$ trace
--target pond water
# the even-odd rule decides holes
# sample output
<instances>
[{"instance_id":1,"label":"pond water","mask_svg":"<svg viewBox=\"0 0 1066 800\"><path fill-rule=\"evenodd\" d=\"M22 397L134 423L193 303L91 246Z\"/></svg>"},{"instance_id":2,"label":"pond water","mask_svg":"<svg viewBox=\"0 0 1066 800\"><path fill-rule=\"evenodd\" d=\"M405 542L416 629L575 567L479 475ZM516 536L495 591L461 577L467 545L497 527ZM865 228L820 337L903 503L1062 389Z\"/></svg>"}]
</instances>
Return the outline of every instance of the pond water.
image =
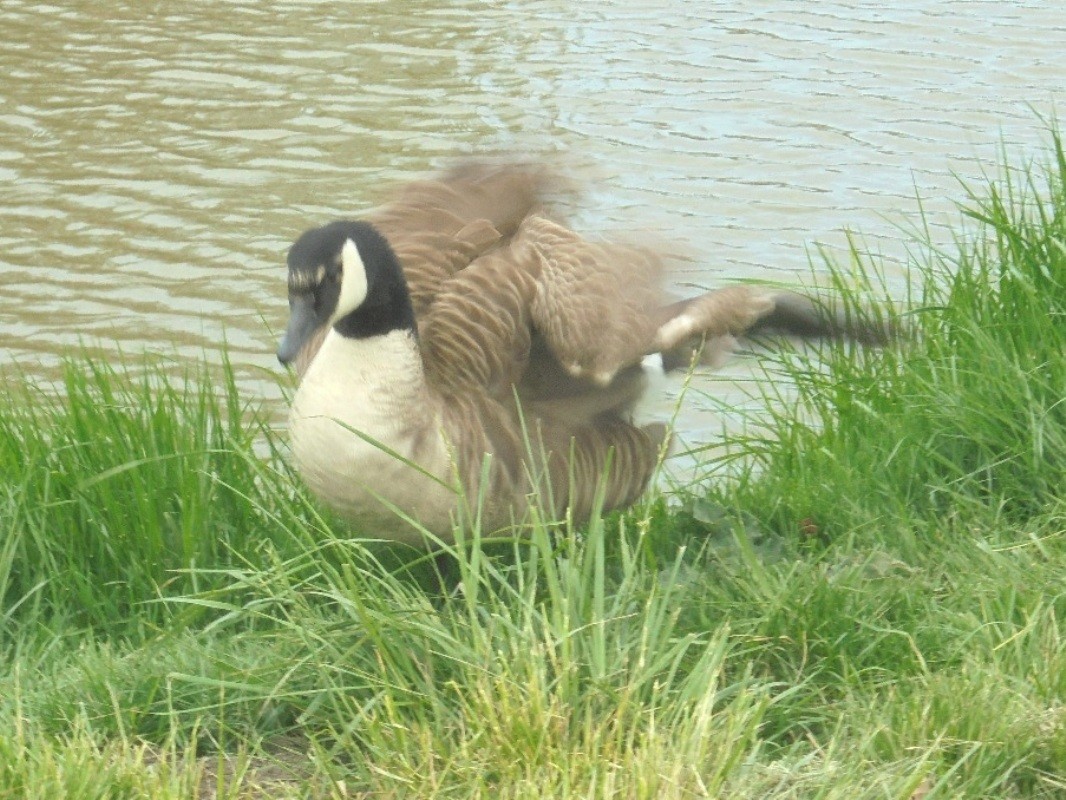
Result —
<instances>
[{"instance_id":1,"label":"pond water","mask_svg":"<svg viewBox=\"0 0 1066 800\"><path fill-rule=\"evenodd\" d=\"M1066 77L1066 16L1058 2L906 1L889 5L853 2L630 0L624 3L551 1L259 2L25 2L5 0L0 8L0 362L48 379L62 355L84 342L102 359L148 351L180 359L218 358L225 340L245 391L283 410L278 388L263 375L277 371L274 341L286 318L284 254L293 237L309 226L367 209L391 186L464 154L493 151L561 156L587 191L572 210L574 226L593 235L619 229L652 231L682 254L673 283L708 287L739 278L809 281L808 255L820 246L839 250L850 227L897 272L921 195L935 236L958 217L953 203L965 197L958 181L995 171L1003 146L1021 159L1040 154L1047 136L1038 114L1052 115ZM722 410L697 393L681 415L679 429L688 441L712 438L721 430ZM698 391L741 403L751 364L740 358L717 377L698 377Z\"/></svg>"}]
</instances>

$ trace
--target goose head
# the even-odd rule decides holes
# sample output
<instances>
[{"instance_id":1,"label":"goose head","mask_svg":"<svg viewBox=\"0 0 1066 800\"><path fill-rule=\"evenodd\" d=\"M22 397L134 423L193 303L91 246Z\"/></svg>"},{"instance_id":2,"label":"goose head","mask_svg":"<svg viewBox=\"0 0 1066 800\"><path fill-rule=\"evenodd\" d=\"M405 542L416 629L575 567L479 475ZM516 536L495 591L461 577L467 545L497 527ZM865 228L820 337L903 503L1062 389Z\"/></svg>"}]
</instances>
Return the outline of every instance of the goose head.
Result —
<instances>
[{"instance_id":1,"label":"goose head","mask_svg":"<svg viewBox=\"0 0 1066 800\"><path fill-rule=\"evenodd\" d=\"M368 222L341 220L304 232L291 247L287 256L290 316L286 331L277 351L277 357L282 364L290 364L324 327L331 326L341 335L351 338L366 338L385 334L398 329L415 330L415 321L408 291L398 259L385 238Z\"/></svg>"}]
</instances>

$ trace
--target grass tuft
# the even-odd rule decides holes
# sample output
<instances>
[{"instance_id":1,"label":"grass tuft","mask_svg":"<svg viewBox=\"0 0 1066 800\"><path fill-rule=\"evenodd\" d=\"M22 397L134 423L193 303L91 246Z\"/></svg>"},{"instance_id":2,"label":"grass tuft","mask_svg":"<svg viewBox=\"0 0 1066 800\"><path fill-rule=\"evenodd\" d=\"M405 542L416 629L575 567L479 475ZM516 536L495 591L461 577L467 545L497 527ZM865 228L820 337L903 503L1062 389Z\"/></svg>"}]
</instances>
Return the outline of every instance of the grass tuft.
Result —
<instances>
[{"instance_id":1,"label":"grass tuft","mask_svg":"<svg viewBox=\"0 0 1066 800\"><path fill-rule=\"evenodd\" d=\"M42 613L75 623L112 629L127 622L132 630L159 623L169 615L160 598L202 590L211 577L197 568L254 564L278 538L277 508L287 511L295 482L271 443L267 461L255 454L257 445L274 442L262 415L241 398L228 363L216 375L205 365L174 375L164 365L147 363L134 370L71 357L59 386L43 387L27 383L12 385L0 419L0 598L4 599L0 619L10 623Z\"/></svg>"}]
</instances>

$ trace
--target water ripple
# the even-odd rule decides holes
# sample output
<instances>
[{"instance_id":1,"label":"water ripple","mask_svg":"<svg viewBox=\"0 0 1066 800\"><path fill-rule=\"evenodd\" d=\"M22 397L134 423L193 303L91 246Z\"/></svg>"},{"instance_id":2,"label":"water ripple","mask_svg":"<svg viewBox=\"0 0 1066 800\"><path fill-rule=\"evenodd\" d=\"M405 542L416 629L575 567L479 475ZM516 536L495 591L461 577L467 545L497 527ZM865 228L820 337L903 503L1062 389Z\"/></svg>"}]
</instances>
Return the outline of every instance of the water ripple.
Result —
<instances>
[{"instance_id":1,"label":"water ripple","mask_svg":"<svg viewBox=\"0 0 1066 800\"><path fill-rule=\"evenodd\" d=\"M362 210L381 197L382 188L464 152L564 153L576 176L588 175L590 188L573 219L589 232L638 228L653 231L679 255L678 285L706 285L737 276L791 280L806 272L808 250L820 244L843 248L845 227L858 228L891 265L905 253L898 225L913 218L915 189L924 196L934 232L955 217L951 200L962 196L954 176L975 177L998 161L1000 138L1031 153L1042 129L1031 108L1051 112L1066 74L1066 21L1054 2L903 2L880 8L849 2L751 4L634 0L621 7L542 0L486 4L474 1L349 4L239 0L212 5L182 0L151 8L131 0L109 4L106 15L85 0L61 0L50 5L7 0L0 10L6 38L0 49L0 177L6 192L0 223L0 349L32 374L48 375L60 354L97 336L99 354L146 350L195 357L227 341L251 393L275 399L260 370L273 368L273 335L285 322L283 259L288 243L307 226ZM691 431L718 427L698 408L681 423Z\"/></svg>"}]
</instances>

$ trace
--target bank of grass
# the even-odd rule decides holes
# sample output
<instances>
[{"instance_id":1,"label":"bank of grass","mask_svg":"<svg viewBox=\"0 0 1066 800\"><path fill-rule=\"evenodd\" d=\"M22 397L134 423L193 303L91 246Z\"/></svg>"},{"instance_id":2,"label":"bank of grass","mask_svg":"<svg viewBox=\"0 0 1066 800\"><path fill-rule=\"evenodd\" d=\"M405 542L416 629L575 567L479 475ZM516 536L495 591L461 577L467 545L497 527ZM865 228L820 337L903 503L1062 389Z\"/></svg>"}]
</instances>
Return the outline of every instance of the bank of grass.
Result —
<instances>
[{"instance_id":1,"label":"bank of grass","mask_svg":"<svg viewBox=\"0 0 1066 800\"><path fill-rule=\"evenodd\" d=\"M1066 364L1066 160L1056 137L1048 168L1014 172L969 198L971 224L950 253L928 252L921 298L906 318L911 333L899 346L872 352L834 343L812 359L804 351L764 356L768 378L787 377L797 394L777 397L769 380L761 431L732 441L735 477L575 528L535 522L522 540L487 541L469 529L444 559L366 542L321 515L288 471L279 438L226 376L71 364L58 397L13 379L0 409L0 649L0 797L448 797L1049 798L1066 796L1066 503L1063 498ZM841 271L844 299L860 303Z\"/></svg>"}]
</instances>

